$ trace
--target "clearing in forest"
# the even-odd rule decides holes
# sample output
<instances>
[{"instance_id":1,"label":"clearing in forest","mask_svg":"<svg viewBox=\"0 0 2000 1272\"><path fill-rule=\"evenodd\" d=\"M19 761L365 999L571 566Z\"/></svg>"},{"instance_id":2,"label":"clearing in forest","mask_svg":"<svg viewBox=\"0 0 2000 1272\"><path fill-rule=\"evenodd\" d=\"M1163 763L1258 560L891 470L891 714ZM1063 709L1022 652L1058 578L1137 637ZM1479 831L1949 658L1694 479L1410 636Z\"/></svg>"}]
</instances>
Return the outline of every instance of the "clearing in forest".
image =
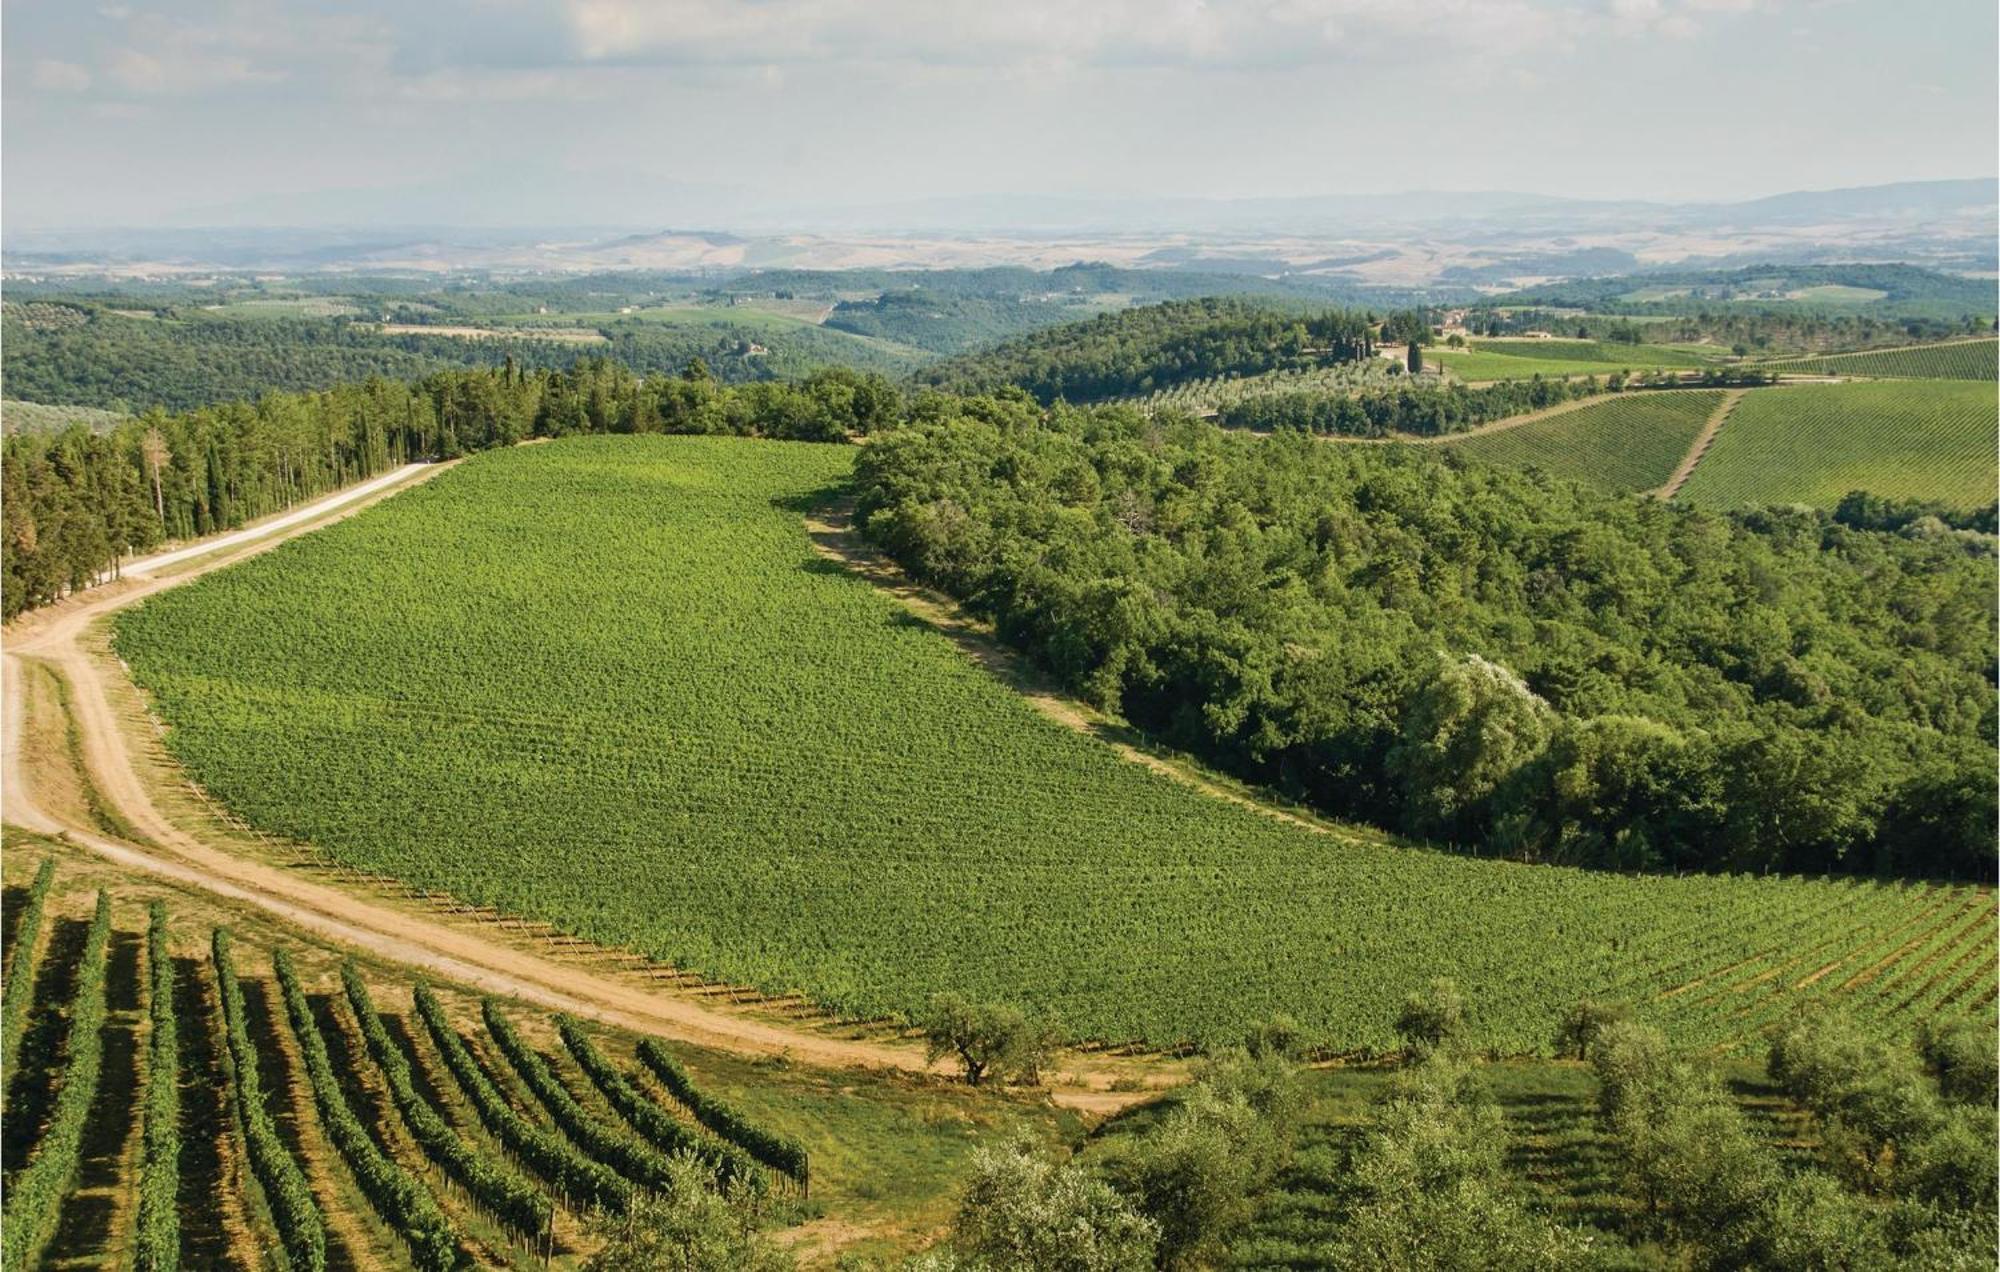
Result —
<instances>
[{"instance_id":1,"label":"clearing in forest","mask_svg":"<svg viewBox=\"0 0 2000 1272\"><path fill-rule=\"evenodd\" d=\"M1614 490L1649 490L1664 484L1724 394L1719 389L1634 393L1511 428L1503 428L1444 443L1448 450L1465 458L1520 468L1532 468Z\"/></svg>"},{"instance_id":2,"label":"clearing in forest","mask_svg":"<svg viewBox=\"0 0 2000 1272\"><path fill-rule=\"evenodd\" d=\"M1942 381L1902 381L1799 386L1752 391L1737 408L1677 496L1683 500L1722 506L1799 502L1830 508L1851 491L1862 490L1885 497L1926 499L1969 510L1993 501L1996 481L1995 438L2000 418L1991 384Z\"/></svg>"}]
</instances>

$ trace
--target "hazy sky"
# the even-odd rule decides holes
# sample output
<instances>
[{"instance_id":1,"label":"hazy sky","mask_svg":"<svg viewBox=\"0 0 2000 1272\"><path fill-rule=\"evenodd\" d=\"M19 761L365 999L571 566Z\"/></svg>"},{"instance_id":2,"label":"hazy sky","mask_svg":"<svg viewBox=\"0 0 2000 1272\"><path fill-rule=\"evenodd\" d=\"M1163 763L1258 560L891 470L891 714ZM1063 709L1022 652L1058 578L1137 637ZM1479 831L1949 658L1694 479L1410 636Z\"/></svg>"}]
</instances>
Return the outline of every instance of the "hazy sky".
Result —
<instances>
[{"instance_id":1,"label":"hazy sky","mask_svg":"<svg viewBox=\"0 0 2000 1272\"><path fill-rule=\"evenodd\" d=\"M450 220L470 224L653 224L775 210L985 193L1256 196L1450 189L1513 189L1588 196L1707 199L1911 179L1992 175L1995 169L1996 7L1993 0L989 0L227 0L95 5L88 0L4 0L4 209L9 226Z\"/></svg>"}]
</instances>

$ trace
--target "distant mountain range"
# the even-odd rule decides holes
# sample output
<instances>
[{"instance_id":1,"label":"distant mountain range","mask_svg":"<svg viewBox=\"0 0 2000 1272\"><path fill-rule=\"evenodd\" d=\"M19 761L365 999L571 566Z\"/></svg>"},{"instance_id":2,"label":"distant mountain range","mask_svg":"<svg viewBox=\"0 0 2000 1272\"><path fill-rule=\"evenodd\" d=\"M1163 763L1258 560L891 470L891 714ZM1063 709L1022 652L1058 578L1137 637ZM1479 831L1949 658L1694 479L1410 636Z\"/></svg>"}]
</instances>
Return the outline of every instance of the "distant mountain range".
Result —
<instances>
[{"instance_id":1,"label":"distant mountain range","mask_svg":"<svg viewBox=\"0 0 2000 1272\"><path fill-rule=\"evenodd\" d=\"M736 271L759 268L930 268L1011 264L1047 268L1080 260L1258 274L1319 273L1384 286L1473 283L1481 286L1679 265L1725 266L1753 262L1908 262L1961 272L1993 271L2000 218L2000 180L1979 178L1788 193L1734 203L1578 199L1511 191L1453 191L1247 199L1007 195L952 197L857 206L779 207L736 190L694 186L662 188L651 202L639 185L593 190L594 224L557 226L554 219L575 204L561 191L541 191L488 217L518 216L533 227L448 225L436 219L455 205L442 187L263 196L254 204L213 209L213 224L124 230L10 229L3 262L15 274L184 274L197 271L582 272L605 270ZM631 223L643 207L659 207L671 230Z\"/></svg>"}]
</instances>

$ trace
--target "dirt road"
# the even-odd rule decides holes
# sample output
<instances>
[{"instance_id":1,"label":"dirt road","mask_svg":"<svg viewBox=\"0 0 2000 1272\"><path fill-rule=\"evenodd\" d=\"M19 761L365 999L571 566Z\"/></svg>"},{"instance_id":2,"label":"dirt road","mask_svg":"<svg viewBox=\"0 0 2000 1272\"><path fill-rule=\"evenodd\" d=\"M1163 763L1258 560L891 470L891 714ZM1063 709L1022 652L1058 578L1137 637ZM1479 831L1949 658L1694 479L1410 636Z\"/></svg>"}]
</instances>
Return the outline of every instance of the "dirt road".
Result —
<instances>
[{"instance_id":1,"label":"dirt road","mask_svg":"<svg viewBox=\"0 0 2000 1272\"><path fill-rule=\"evenodd\" d=\"M1655 493L1660 500L1672 500L1689 478L1698 462L1703 458L1723 425L1749 390L1740 388L1728 391L1712 411L1686 453L1666 482Z\"/></svg>"},{"instance_id":2,"label":"dirt road","mask_svg":"<svg viewBox=\"0 0 2000 1272\"><path fill-rule=\"evenodd\" d=\"M916 1044L842 1038L730 1012L657 988L633 984L504 943L466 925L369 900L289 869L216 848L163 813L141 776L108 694L109 678L123 674L113 661L92 657L83 638L94 623L115 611L353 513L443 469L427 465L366 492L348 491L261 528L255 541L232 551L218 542L175 563L200 562L170 578L126 578L26 616L6 633L4 757L0 757L1 809L10 824L84 846L125 867L150 872L262 910L326 939L471 987L628 1028L746 1054L782 1055L813 1065L929 1072L932 1068ZM70 707L85 765L103 800L144 843L126 841L52 815L37 804L22 739L26 733L23 659L53 667L70 686ZM1073 1068L1077 1084L1054 1092L1057 1101L1086 1111L1110 1112L1148 1097L1141 1093L1107 1091L1118 1071L1085 1060Z\"/></svg>"}]
</instances>

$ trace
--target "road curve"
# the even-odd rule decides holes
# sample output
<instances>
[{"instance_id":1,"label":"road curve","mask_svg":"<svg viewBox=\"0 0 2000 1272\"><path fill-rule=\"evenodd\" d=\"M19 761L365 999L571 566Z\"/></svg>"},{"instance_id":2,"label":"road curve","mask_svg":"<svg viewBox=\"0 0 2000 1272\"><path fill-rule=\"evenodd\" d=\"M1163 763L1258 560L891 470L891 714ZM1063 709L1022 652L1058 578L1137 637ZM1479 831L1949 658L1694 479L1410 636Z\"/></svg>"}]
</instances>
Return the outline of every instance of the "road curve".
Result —
<instances>
[{"instance_id":1,"label":"road curve","mask_svg":"<svg viewBox=\"0 0 2000 1272\"><path fill-rule=\"evenodd\" d=\"M916 1045L835 1038L708 1007L659 990L643 988L502 943L428 916L378 904L286 869L215 848L172 822L157 806L136 768L107 693L108 678L119 673L89 655L81 639L92 623L122 608L358 511L449 466L428 464L340 493L252 530L139 563L151 571L201 558L196 565L169 578L141 579L129 566L124 581L88 591L26 616L8 633L0 670L5 701L4 755L0 755L0 811L11 824L83 846L122 866L142 870L247 905L329 940L478 989L621 1026L741 1053L779 1055L815 1065L927 1072L932 1068ZM24 659L49 665L66 680L85 765L102 798L147 845L108 837L90 826L68 822L39 807L21 751L25 732ZM1145 1097L1104 1091L1108 1073L1085 1074L1083 1089L1055 1093L1060 1102L1101 1112Z\"/></svg>"}]
</instances>

